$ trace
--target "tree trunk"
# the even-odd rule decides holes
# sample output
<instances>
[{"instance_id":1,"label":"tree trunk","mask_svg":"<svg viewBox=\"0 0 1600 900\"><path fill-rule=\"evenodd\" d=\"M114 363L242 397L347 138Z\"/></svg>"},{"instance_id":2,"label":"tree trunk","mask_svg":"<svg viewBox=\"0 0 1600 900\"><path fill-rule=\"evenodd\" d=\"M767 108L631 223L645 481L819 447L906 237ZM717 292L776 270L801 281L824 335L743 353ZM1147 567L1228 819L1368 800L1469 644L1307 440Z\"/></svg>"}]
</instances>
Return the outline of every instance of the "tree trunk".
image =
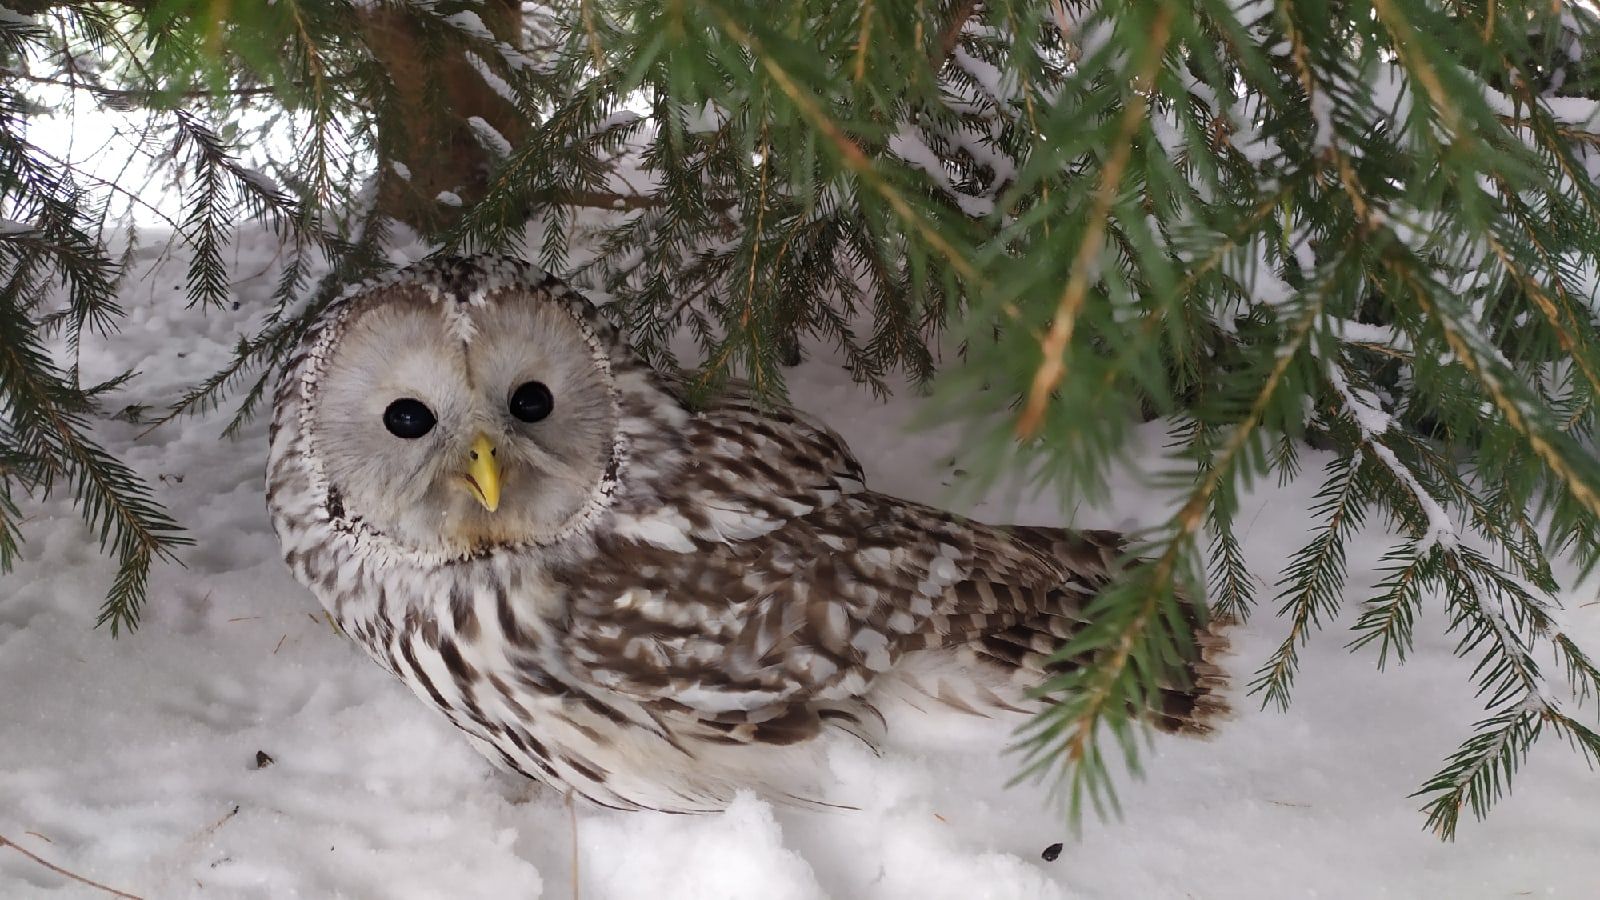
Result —
<instances>
[{"instance_id":1,"label":"tree trunk","mask_svg":"<svg viewBox=\"0 0 1600 900\"><path fill-rule=\"evenodd\" d=\"M379 211L416 229L426 240L436 238L456 220L462 208L481 198L497 159L478 139L467 120L479 117L517 147L529 125L512 102L493 89L466 56L471 44L463 35L426 34L412 12L402 7L370 7L362 24L367 43L393 81L398 102L389 110L379 112L380 141ZM520 3L515 0L488 0L476 8L487 28L502 42L520 49L522 30ZM502 78L507 77L505 61L495 54L476 47L475 54ZM445 193L460 197L460 207L438 199Z\"/></svg>"}]
</instances>

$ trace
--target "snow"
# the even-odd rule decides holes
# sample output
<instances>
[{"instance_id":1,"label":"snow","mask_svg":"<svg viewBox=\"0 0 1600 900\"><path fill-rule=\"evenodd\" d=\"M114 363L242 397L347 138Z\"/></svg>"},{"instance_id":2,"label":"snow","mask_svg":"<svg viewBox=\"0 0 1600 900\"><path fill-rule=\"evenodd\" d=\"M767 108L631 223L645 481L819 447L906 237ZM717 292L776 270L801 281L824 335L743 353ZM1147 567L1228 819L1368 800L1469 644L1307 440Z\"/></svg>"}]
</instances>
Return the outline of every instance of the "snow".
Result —
<instances>
[{"instance_id":1,"label":"snow","mask_svg":"<svg viewBox=\"0 0 1600 900\"><path fill-rule=\"evenodd\" d=\"M1343 341L1355 343L1367 343L1391 348L1404 353L1411 353L1411 345L1407 335L1393 327L1360 322L1352 320L1335 318L1329 320L1330 332Z\"/></svg>"},{"instance_id":2,"label":"snow","mask_svg":"<svg viewBox=\"0 0 1600 900\"><path fill-rule=\"evenodd\" d=\"M1315 125L1315 133L1313 141L1313 148L1320 150L1335 146L1337 136L1333 125L1333 100L1325 89L1310 93L1309 102Z\"/></svg>"},{"instance_id":3,"label":"snow","mask_svg":"<svg viewBox=\"0 0 1600 900\"><path fill-rule=\"evenodd\" d=\"M476 116L468 117L467 122L480 142L493 153L502 158L510 156L513 149L511 144L502 134L483 118Z\"/></svg>"},{"instance_id":4,"label":"snow","mask_svg":"<svg viewBox=\"0 0 1600 900\"><path fill-rule=\"evenodd\" d=\"M708 134L716 132L727 122L730 117L728 112L720 107L713 100L707 99L697 113L685 116L684 129L688 134Z\"/></svg>"},{"instance_id":5,"label":"snow","mask_svg":"<svg viewBox=\"0 0 1600 900\"><path fill-rule=\"evenodd\" d=\"M512 86L502 78L478 55L467 49L463 54L469 64L479 75L487 86L498 95L514 106L518 106L518 97Z\"/></svg>"},{"instance_id":6,"label":"snow","mask_svg":"<svg viewBox=\"0 0 1600 900\"><path fill-rule=\"evenodd\" d=\"M642 121L643 117L637 112L630 110L617 110L600 119L592 130L588 131L590 135L601 135L616 129L628 127Z\"/></svg>"},{"instance_id":7,"label":"snow","mask_svg":"<svg viewBox=\"0 0 1600 900\"><path fill-rule=\"evenodd\" d=\"M15 29L26 28L38 28L39 24L35 16L24 15L13 10L7 6L0 5L0 23Z\"/></svg>"},{"instance_id":8,"label":"snow","mask_svg":"<svg viewBox=\"0 0 1600 900\"><path fill-rule=\"evenodd\" d=\"M462 198L456 193L449 191L441 191L436 195L435 200L441 204L453 207L460 207L464 204Z\"/></svg>"},{"instance_id":9,"label":"snow","mask_svg":"<svg viewBox=\"0 0 1600 900\"><path fill-rule=\"evenodd\" d=\"M513 70L521 71L535 68L534 61L511 44L501 41L496 41L495 46L498 53L506 64Z\"/></svg>"},{"instance_id":10,"label":"snow","mask_svg":"<svg viewBox=\"0 0 1600 900\"><path fill-rule=\"evenodd\" d=\"M1393 424L1392 417L1382 409L1380 399L1370 392L1356 389L1349 384L1339 363L1327 362L1327 372L1329 379L1363 436L1370 441L1375 441L1388 432Z\"/></svg>"},{"instance_id":11,"label":"snow","mask_svg":"<svg viewBox=\"0 0 1600 900\"><path fill-rule=\"evenodd\" d=\"M962 127L956 127L944 133L945 137L967 152L978 162L990 168L994 176L994 186L991 190L997 190L1013 182L1016 177L1015 161L1008 155L997 151L992 143L985 141L979 134ZM988 136L993 136L993 132L998 132L1000 128L991 126L993 130Z\"/></svg>"},{"instance_id":12,"label":"snow","mask_svg":"<svg viewBox=\"0 0 1600 900\"><path fill-rule=\"evenodd\" d=\"M994 211L994 203L992 199L966 193L958 189L951 179L951 174L944 161L925 144L915 129L903 123L895 134L889 138L888 147L898 157L929 175L938 187L960 207L963 213L972 218L984 218Z\"/></svg>"},{"instance_id":13,"label":"snow","mask_svg":"<svg viewBox=\"0 0 1600 900\"><path fill-rule=\"evenodd\" d=\"M472 38L487 42L495 42L496 38L477 14L469 11L463 11L442 17L443 21L454 26Z\"/></svg>"},{"instance_id":14,"label":"snow","mask_svg":"<svg viewBox=\"0 0 1600 900\"><path fill-rule=\"evenodd\" d=\"M281 187L273 178L258 170L248 166L239 166L239 176L247 182L259 193L265 195L279 195L282 191Z\"/></svg>"},{"instance_id":15,"label":"snow","mask_svg":"<svg viewBox=\"0 0 1600 900\"><path fill-rule=\"evenodd\" d=\"M1289 238L1290 249L1302 275L1308 277L1316 272L1317 262L1311 243L1311 236L1301 225L1294 225Z\"/></svg>"},{"instance_id":16,"label":"snow","mask_svg":"<svg viewBox=\"0 0 1600 900\"><path fill-rule=\"evenodd\" d=\"M743 795L722 815L670 816L566 806L556 795L498 775L453 729L335 632L280 561L261 498L267 421L254 420L236 441L218 440L219 416L156 429L107 419L97 433L140 472L200 542L178 565L155 568L143 628L117 641L90 627L112 572L64 498L25 502L25 559L0 587L0 837L78 874L145 898L535 898L591 898L988 898L1589 897L1600 895L1594 813L1597 779L1567 747L1541 743L1487 823L1466 823L1454 845L1425 834L1413 792L1481 717L1437 605L1425 608L1409 663L1380 675L1372 653L1347 654L1347 631L1312 639L1290 712L1265 711L1235 692L1236 715L1211 739L1153 738L1143 780L1122 782L1123 819L1087 822L1078 837L1040 790L1006 786L1017 760L1003 755L1009 723L959 716L892 715L895 742L879 758L845 736L826 742L826 777L860 809L805 812ZM182 307L183 254L140 250L123 285L129 317L114 342L85 335L83 378L96 381L135 363L142 373L107 403L160 405L225 362L238 335L258 321L275 280L272 243L245 229L236 264L241 309L188 313ZM883 404L858 387L823 346L787 377L799 404L843 433L879 490L927 502L944 502L958 479L949 462L961 426L907 431L923 404L910 389ZM1237 528L1255 572L1267 581L1302 540L1323 454L1304 450L1300 483L1258 485L1242 498ZM1159 425L1137 431L1137 459L1112 474L1108 504L1074 510L1078 526L1123 528L1163 521L1178 499L1135 475L1155 464L1165 440ZM0 898L26 900L103 896L0 846ZM1008 487L995 490L969 511L989 520L1061 524L1056 499ZM1235 632L1230 668L1242 683L1282 639L1283 627L1266 608ZM1395 540L1375 523L1349 544L1351 606L1374 590L1381 553ZM1591 648L1600 646L1600 603L1574 590L1557 613L1561 628ZM1065 843L1054 863L1040 851Z\"/></svg>"},{"instance_id":17,"label":"snow","mask_svg":"<svg viewBox=\"0 0 1600 900\"><path fill-rule=\"evenodd\" d=\"M1593 127L1600 119L1600 101L1585 97L1544 95L1538 98L1558 125L1579 128ZM1480 82L1477 86L1483 93L1490 109L1501 115L1526 118L1528 111L1503 93Z\"/></svg>"},{"instance_id":18,"label":"snow","mask_svg":"<svg viewBox=\"0 0 1600 900\"><path fill-rule=\"evenodd\" d=\"M959 45L952 49L951 56L952 62L976 82L979 87L998 103L1003 104L1018 97L1018 88L1014 78L991 64L971 55Z\"/></svg>"},{"instance_id":19,"label":"snow","mask_svg":"<svg viewBox=\"0 0 1600 900\"><path fill-rule=\"evenodd\" d=\"M1459 541L1456 525L1437 499L1421 485L1414 472L1400 461L1389 447L1379 439L1391 429L1394 420L1381 407L1381 401L1370 392L1357 389L1350 385L1339 362L1332 360L1324 360L1329 381L1363 437L1365 446L1410 492L1428 521L1428 529L1419 542L1419 547L1428 548L1438 544L1452 549Z\"/></svg>"},{"instance_id":20,"label":"snow","mask_svg":"<svg viewBox=\"0 0 1600 900\"><path fill-rule=\"evenodd\" d=\"M1600 101L1585 97L1545 96L1540 99L1547 107L1553 117L1558 124L1581 128L1591 128L1600 122Z\"/></svg>"}]
</instances>

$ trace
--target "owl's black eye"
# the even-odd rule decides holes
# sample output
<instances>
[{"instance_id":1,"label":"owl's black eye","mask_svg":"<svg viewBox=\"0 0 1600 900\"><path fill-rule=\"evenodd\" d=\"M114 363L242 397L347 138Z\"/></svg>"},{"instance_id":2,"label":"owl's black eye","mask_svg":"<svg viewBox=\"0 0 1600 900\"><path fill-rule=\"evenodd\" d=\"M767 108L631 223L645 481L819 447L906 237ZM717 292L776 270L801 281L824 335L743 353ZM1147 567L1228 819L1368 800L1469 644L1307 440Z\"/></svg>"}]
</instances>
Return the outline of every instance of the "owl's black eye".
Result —
<instances>
[{"instance_id":1,"label":"owl's black eye","mask_svg":"<svg viewBox=\"0 0 1600 900\"><path fill-rule=\"evenodd\" d=\"M391 403L384 412L383 421L387 430L398 438L409 439L420 438L429 432L436 424L436 418L426 405L414 398L401 398Z\"/></svg>"},{"instance_id":2,"label":"owl's black eye","mask_svg":"<svg viewBox=\"0 0 1600 900\"><path fill-rule=\"evenodd\" d=\"M522 384L515 389L509 401L509 409L512 415L521 421L529 423L541 421L550 415L553 410L554 401L552 393L546 385L537 381L530 381Z\"/></svg>"}]
</instances>

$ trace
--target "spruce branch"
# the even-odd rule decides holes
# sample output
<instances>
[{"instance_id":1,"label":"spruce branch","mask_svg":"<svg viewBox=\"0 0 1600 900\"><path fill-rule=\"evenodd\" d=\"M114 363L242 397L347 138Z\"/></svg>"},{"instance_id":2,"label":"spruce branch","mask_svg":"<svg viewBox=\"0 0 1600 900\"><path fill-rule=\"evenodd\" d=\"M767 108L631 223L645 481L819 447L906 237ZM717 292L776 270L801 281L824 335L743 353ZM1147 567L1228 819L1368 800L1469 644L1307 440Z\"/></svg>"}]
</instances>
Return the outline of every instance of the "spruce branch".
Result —
<instances>
[{"instance_id":1,"label":"spruce branch","mask_svg":"<svg viewBox=\"0 0 1600 900\"><path fill-rule=\"evenodd\" d=\"M1247 621L1254 604L1253 576L1250 572L1245 560L1242 546L1233 529L1232 517L1222 512L1222 504L1213 504L1210 510L1208 526L1212 536L1210 555L1212 562L1207 583L1213 586L1209 599L1215 615L1241 622Z\"/></svg>"},{"instance_id":2,"label":"spruce branch","mask_svg":"<svg viewBox=\"0 0 1600 900\"><path fill-rule=\"evenodd\" d=\"M1301 309L1285 329L1275 363L1258 388L1249 410L1223 443L1167 529L1158 558L1136 570L1129 596L1113 588L1091 603L1088 616L1094 623L1051 658L1063 662L1086 656L1094 663L1049 680L1041 691L1064 699L1036 716L1022 731L1023 769L1018 779L1056 773L1065 784L1071 812L1078 817L1087 798L1099 809L1116 798L1098 745L1104 728L1117 738L1128 760L1136 760L1136 747L1129 736L1130 706L1137 710L1141 701L1162 678L1170 677L1178 656L1171 651L1176 635L1164 633L1175 621L1163 608L1194 602L1181 597L1178 574L1205 519L1205 512L1225 482L1238 476L1235 466L1262 422L1291 365L1310 336L1323 307L1324 293L1318 292L1306 297Z\"/></svg>"},{"instance_id":3,"label":"spruce branch","mask_svg":"<svg viewBox=\"0 0 1600 900\"><path fill-rule=\"evenodd\" d=\"M940 31L929 57L930 69L936 72L943 66L957 47L964 29L979 7L979 0L958 0L952 5L946 23ZM865 47L867 31L867 24L870 20L872 5L868 3L862 15L863 34L858 46ZM858 61L858 73L862 70ZM857 58L864 60L864 55ZM860 81L859 73L856 80Z\"/></svg>"},{"instance_id":4,"label":"spruce branch","mask_svg":"<svg viewBox=\"0 0 1600 900\"><path fill-rule=\"evenodd\" d=\"M176 549L193 543L181 534L178 525L155 503L145 482L88 436L79 392L59 376L20 312L17 292L8 288L0 302L0 395L7 396L14 421L12 428L25 452L52 460L43 479L33 484L47 496L57 475L65 479L84 520L98 540L102 550L111 549L118 562L118 572L96 624L109 624L113 635L137 626L146 576L152 559L175 560Z\"/></svg>"},{"instance_id":5,"label":"spruce branch","mask_svg":"<svg viewBox=\"0 0 1600 900\"><path fill-rule=\"evenodd\" d=\"M931 248L938 252L957 273L981 286L983 280L967 253L956 245L884 177L866 154L823 109L816 97L798 84L771 53L766 52L762 42L738 23L713 0L701 0L711 10L713 17L729 36L758 59L780 90L791 100L802 115L827 139L847 168L870 188Z\"/></svg>"},{"instance_id":6,"label":"spruce branch","mask_svg":"<svg viewBox=\"0 0 1600 900\"><path fill-rule=\"evenodd\" d=\"M1058 302L1052 323L1041 344L1043 360L1034 376L1016 427L1019 439L1031 438L1038 430L1051 392L1066 373L1065 356L1081 306L1085 299L1110 214L1124 170L1131 155L1134 136L1144 122L1147 96L1165 52L1170 33L1172 12L1163 7L1157 13L1150 40L1143 49L1143 56L1135 71L1130 98L1096 190L1087 223L1073 259L1070 276Z\"/></svg>"},{"instance_id":7,"label":"spruce branch","mask_svg":"<svg viewBox=\"0 0 1600 900\"><path fill-rule=\"evenodd\" d=\"M139 104L158 105L175 99L188 100L231 98L249 98L280 95L284 88L273 86L240 87L224 89L190 89L174 92L166 92L154 88L132 89L111 88L97 82L73 77L64 79L41 76L17 69L0 67L0 77L46 86L87 92L113 106L129 106ZM304 84L292 85L304 88ZM72 75L79 75L75 70Z\"/></svg>"},{"instance_id":8,"label":"spruce branch","mask_svg":"<svg viewBox=\"0 0 1600 900\"><path fill-rule=\"evenodd\" d=\"M1437 545L1426 547L1414 539L1390 549L1380 562L1379 570L1389 573L1377 584L1378 595L1366 602L1362 613L1353 627L1357 637L1350 642L1350 648L1358 648L1377 643L1379 648L1378 663L1380 669L1386 666L1391 654L1397 663L1403 663L1412 648L1415 618L1421 603L1423 588L1437 578L1441 548Z\"/></svg>"},{"instance_id":9,"label":"spruce branch","mask_svg":"<svg viewBox=\"0 0 1600 900\"><path fill-rule=\"evenodd\" d=\"M1462 365L1475 377L1502 416L1590 516L1600 516L1600 479L1593 470L1593 461L1565 446L1565 438L1530 399L1520 378L1502 361L1503 357L1478 331L1452 296L1425 280L1414 260L1392 244L1381 260L1428 317L1441 329L1445 341Z\"/></svg>"},{"instance_id":10,"label":"spruce branch","mask_svg":"<svg viewBox=\"0 0 1600 900\"><path fill-rule=\"evenodd\" d=\"M1248 690L1263 694L1262 705L1275 704L1282 710L1288 710L1291 684L1299 666L1299 653L1314 631L1335 617L1341 604L1346 572L1346 539L1362 525L1371 488L1367 461L1339 455L1327 465L1327 477L1309 513L1319 524L1309 544L1293 555L1279 582L1279 618L1289 618L1289 633L1258 671Z\"/></svg>"},{"instance_id":11,"label":"spruce branch","mask_svg":"<svg viewBox=\"0 0 1600 900\"><path fill-rule=\"evenodd\" d=\"M1457 653L1481 653L1474 675L1489 707L1503 712L1479 724L1479 731L1420 793L1444 792L1426 805L1430 826L1447 839L1456 831L1455 811L1465 801L1481 816L1495 802L1537 734L1529 714L1553 721L1565 718L1531 655L1531 640L1549 632L1549 611L1544 603L1475 550L1464 545L1438 499L1423 487L1417 472L1404 464L1384 440L1392 421L1357 396L1339 362L1328 364L1328 379L1342 405L1342 412L1359 433L1363 451L1377 462L1376 471L1395 483L1395 488L1378 492L1379 496L1402 501L1397 518L1411 530L1411 542L1391 553L1391 559L1409 559L1380 585L1383 595L1371 602L1356 627L1359 636L1352 646L1380 642L1380 666L1391 651L1402 661L1410 645L1415 614L1425 588L1432 583L1444 591L1453 612L1452 628L1463 630ZM1277 681L1268 680L1268 696L1286 700ZM1582 661L1569 658L1569 675L1585 673Z\"/></svg>"}]
</instances>

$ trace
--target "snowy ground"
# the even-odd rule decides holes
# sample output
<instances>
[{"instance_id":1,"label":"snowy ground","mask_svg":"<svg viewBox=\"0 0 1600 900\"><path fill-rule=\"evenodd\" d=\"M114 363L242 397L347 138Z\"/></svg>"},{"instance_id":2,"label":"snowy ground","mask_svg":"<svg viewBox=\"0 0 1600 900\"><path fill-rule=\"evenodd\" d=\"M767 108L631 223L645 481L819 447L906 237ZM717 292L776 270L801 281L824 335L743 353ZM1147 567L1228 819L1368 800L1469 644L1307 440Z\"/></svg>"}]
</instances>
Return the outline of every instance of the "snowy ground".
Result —
<instances>
[{"instance_id":1,"label":"snowy ground","mask_svg":"<svg viewBox=\"0 0 1600 900\"><path fill-rule=\"evenodd\" d=\"M1466 735L1475 716L1464 663L1452 657L1436 610L1419 625L1418 651L1405 667L1380 676L1370 655L1348 656L1337 633L1311 644L1291 713L1264 712L1240 696L1236 717L1212 740L1157 739L1144 780L1125 785L1123 820L1089 824L1076 840L1036 791L1004 788L1013 763L996 755L1008 736L1002 724L950 717L912 731L919 740L876 759L845 738L830 746L831 777L863 807L858 811L798 812L744 797L723 815L684 817L567 808L547 791L526 797L478 757L449 725L335 634L280 562L262 500L265 420L231 443L217 440L218 421L189 422L139 437L140 427L108 422L103 437L157 485L159 496L200 540L181 567L157 569L143 629L117 642L90 627L111 571L62 499L31 507L26 562L0 584L0 834L45 859L139 897L533 898L574 896L574 868L583 898L873 898L1600 897L1600 778L1559 745L1541 747L1488 823L1466 825L1453 845L1426 834L1410 793ZM204 315L181 310L181 264L150 261L129 283L125 332L113 347L88 348L86 380L132 364L143 371L122 400L159 406L220 365L270 287L270 277L240 284L241 312ZM954 433L907 435L915 398L878 405L821 354L789 377L795 399L845 434L879 490L937 503L952 477L940 457ZM1311 484L1258 491L1244 512L1246 551L1267 580L1303 533ZM0 846L0 898L103 896ZM1115 507L1076 512L1077 525L1118 527L1160 521L1170 501L1126 476L1117 484ZM1248 676L1282 634L1266 612L1234 635L1233 670ZM994 520L1061 522L1051 499L1011 504L998 495L971 511ZM1570 632L1600 649L1600 607L1589 593L1565 598ZM1350 554L1355 597L1370 588L1383 535L1370 535ZM241 279L266 262L245 252ZM1058 840L1067 844L1054 863L1039 854ZM1161 445L1158 429L1143 434L1150 457ZM275 760L257 769L258 750Z\"/></svg>"}]
</instances>

